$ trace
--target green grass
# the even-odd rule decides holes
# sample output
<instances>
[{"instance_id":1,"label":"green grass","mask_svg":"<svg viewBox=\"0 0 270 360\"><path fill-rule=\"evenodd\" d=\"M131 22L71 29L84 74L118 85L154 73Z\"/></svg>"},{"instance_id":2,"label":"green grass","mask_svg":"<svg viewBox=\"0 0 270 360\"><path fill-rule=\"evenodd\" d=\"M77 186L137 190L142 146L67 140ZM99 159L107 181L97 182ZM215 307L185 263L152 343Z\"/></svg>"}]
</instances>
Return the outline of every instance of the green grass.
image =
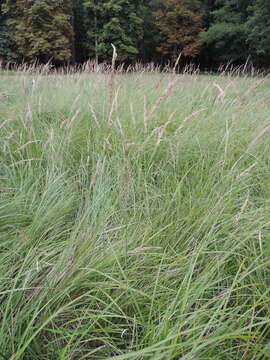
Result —
<instances>
[{"instance_id":1,"label":"green grass","mask_svg":"<svg viewBox=\"0 0 270 360\"><path fill-rule=\"evenodd\" d=\"M167 87L175 75L151 73L119 74L115 79L113 104L110 103L109 74L34 75L22 73L14 76L1 75L0 98L0 359L19 360L129 359L170 360L270 360L270 217L270 149L269 136L270 80L249 77L181 75L169 92Z\"/></svg>"}]
</instances>

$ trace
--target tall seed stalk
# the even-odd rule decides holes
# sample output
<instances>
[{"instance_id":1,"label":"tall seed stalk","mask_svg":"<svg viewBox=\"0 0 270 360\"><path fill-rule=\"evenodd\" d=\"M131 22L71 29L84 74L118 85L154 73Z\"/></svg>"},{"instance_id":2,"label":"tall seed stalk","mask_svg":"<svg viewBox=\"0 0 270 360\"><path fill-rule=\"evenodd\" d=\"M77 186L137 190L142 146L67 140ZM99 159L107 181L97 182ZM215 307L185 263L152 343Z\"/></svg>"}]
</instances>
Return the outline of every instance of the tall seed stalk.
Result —
<instances>
[{"instance_id":1,"label":"tall seed stalk","mask_svg":"<svg viewBox=\"0 0 270 360\"><path fill-rule=\"evenodd\" d=\"M113 49L112 63L111 68L109 83L110 99L110 104L112 104L113 100L114 86L115 70L115 66L117 57L117 53L116 48L112 43L111 45Z\"/></svg>"}]
</instances>

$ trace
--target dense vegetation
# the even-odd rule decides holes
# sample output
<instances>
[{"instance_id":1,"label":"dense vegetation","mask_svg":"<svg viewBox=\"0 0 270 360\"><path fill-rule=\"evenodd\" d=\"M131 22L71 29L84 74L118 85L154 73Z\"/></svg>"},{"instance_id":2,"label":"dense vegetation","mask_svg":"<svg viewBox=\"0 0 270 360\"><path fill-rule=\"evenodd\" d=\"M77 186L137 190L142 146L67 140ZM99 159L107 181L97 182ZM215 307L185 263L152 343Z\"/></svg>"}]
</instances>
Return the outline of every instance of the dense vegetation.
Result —
<instances>
[{"instance_id":1,"label":"dense vegetation","mask_svg":"<svg viewBox=\"0 0 270 360\"><path fill-rule=\"evenodd\" d=\"M92 360L96 359L133 360L270 360L270 248L269 241L270 184L269 105L270 87L268 79L225 75L215 76L162 74L145 72L128 74L76 73L68 75L40 74L36 70L35 75L22 72L1 75L0 90L0 358L6 360Z\"/></svg>"},{"instance_id":2,"label":"dense vegetation","mask_svg":"<svg viewBox=\"0 0 270 360\"><path fill-rule=\"evenodd\" d=\"M267 66L270 59L270 2L263 0L60 0L56 1L40 0L2 0L0 10L0 56L3 62L44 62L51 61L56 64L80 63L92 58L100 62L111 59L111 42L118 48L118 60L128 63L136 61L165 63L174 59L181 52L183 62L194 61L210 68L229 61L235 64L245 63L247 59L256 66Z\"/></svg>"}]
</instances>

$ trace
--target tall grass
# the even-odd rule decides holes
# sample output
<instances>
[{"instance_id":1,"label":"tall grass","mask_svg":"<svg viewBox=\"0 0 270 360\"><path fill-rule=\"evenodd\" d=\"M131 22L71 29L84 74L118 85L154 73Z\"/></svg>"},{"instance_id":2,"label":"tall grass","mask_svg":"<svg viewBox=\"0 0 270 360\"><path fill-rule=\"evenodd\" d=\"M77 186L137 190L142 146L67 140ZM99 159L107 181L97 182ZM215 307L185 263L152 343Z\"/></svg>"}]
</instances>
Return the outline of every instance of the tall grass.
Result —
<instances>
[{"instance_id":1,"label":"tall grass","mask_svg":"<svg viewBox=\"0 0 270 360\"><path fill-rule=\"evenodd\" d=\"M220 76L162 73L153 70L115 75L112 102L109 72L74 72L66 74L21 71L12 76L2 74L0 86L0 157L0 358L12 360L123 359L208 360L270 360L270 257L269 233L270 229L270 177L269 114L270 84L268 79L233 75L223 72Z\"/></svg>"}]
</instances>

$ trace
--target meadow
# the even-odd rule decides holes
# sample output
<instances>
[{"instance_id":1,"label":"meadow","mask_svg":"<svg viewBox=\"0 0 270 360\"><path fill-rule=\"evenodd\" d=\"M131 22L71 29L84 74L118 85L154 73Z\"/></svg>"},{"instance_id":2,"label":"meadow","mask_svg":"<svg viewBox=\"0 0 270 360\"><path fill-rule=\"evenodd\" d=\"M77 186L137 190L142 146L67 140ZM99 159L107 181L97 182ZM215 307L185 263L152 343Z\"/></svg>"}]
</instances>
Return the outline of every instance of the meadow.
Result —
<instances>
[{"instance_id":1,"label":"meadow","mask_svg":"<svg viewBox=\"0 0 270 360\"><path fill-rule=\"evenodd\" d=\"M151 72L118 73L114 75L100 72L60 74L22 72L14 73L2 72L0 76L0 360L73 360L77 359L154 360L270 360L270 81L267 77L228 73L205 75L188 71L182 74Z\"/></svg>"}]
</instances>

